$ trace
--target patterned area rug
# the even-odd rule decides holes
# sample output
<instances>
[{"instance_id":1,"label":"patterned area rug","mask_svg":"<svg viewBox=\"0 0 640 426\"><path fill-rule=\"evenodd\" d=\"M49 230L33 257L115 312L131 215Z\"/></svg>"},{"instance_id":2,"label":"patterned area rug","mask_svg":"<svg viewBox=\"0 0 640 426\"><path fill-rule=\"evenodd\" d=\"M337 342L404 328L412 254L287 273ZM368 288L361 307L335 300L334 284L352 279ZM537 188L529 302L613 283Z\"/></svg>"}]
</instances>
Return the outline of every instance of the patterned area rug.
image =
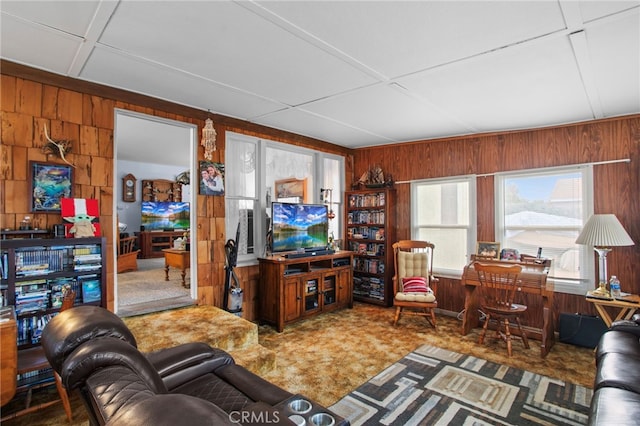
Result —
<instances>
[{"instance_id":1,"label":"patterned area rug","mask_svg":"<svg viewBox=\"0 0 640 426\"><path fill-rule=\"evenodd\" d=\"M570 384L563 381L428 345L423 345L346 396L331 407L336 413L350 420L353 426L378 424L391 425L506 425L573 425L586 424L592 390L579 385Z\"/></svg>"}]
</instances>

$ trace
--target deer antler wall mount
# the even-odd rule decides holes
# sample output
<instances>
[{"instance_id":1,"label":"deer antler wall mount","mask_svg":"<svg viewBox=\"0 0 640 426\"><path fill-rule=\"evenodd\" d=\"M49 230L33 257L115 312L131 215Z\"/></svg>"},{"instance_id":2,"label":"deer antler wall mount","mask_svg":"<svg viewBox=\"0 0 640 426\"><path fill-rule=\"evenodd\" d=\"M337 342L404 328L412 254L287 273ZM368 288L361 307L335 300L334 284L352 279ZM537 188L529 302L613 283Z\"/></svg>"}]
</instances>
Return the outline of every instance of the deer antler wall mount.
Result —
<instances>
[{"instance_id":1,"label":"deer antler wall mount","mask_svg":"<svg viewBox=\"0 0 640 426\"><path fill-rule=\"evenodd\" d=\"M71 148L72 148L70 140L65 140L55 141L49 137L46 125L45 124L44 128L47 141L42 147L42 152L48 155L52 155L60 158L66 163L75 168L76 166L71 163L66 159L65 155L71 152Z\"/></svg>"}]
</instances>

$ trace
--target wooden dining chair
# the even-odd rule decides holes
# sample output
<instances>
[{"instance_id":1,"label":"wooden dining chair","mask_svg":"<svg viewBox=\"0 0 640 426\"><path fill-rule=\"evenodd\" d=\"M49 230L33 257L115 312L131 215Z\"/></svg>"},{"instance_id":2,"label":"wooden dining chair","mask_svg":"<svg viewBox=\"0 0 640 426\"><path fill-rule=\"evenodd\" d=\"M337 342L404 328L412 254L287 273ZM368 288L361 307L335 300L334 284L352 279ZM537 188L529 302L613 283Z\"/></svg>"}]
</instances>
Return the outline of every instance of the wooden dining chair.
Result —
<instances>
[{"instance_id":1,"label":"wooden dining chair","mask_svg":"<svg viewBox=\"0 0 640 426\"><path fill-rule=\"evenodd\" d=\"M512 334L510 328L510 321L514 320L525 348L529 348L528 339L526 333L522 328L520 318L527 311L527 306L514 303L514 299L518 285L518 277L522 269L521 265L506 265L475 262L473 266L478 275L480 284L479 290L480 298L480 307L486 316L483 328L479 338L479 344L483 344L489 324L492 320L496 320L496 338L506 341L508 356L512 357Z\"/></svg>"},{"instance_id":2,"label":"wooden dining chair","mask_svg":"<svg viewBox=\"0 0 640 426\"><path fill-rule=\"evenodd\" d=\"M432 274L434 244L426 241L408 240L402 240L393 244L395 273L393 278L394 294L393 305L396 309L393 323L394 327L399 320L402 313L406 312L415 315L424 316L437 331L435 311L437 305L435 284L439 281Z\"/></svg>"}]
</instances>

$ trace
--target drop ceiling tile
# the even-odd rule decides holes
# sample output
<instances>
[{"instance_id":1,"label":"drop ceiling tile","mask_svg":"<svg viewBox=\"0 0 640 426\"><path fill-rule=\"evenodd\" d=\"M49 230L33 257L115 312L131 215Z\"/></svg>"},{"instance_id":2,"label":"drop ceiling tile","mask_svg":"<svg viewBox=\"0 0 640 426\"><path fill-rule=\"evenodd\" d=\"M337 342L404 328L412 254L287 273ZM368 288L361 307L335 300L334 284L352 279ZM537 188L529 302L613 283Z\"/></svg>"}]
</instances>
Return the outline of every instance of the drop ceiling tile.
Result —
<instances>
[{"instance_id":1,"label":"drop ceiling tile","mask_svg":"<svg viewBox=\"0 0 640 426\"><path fill-rule=\"evenodd\" d=\"M605 17L609 15L629 9L640 6L640 1L636 0L630 1L615 1L611 0L607 1L580 0L579 5L582 17L585 23L598 18Z\"/></svg>"},{"instance_id":2,"label":"drop ceiling tile","mask_svg":"<svg viewBox=\"0 0 640 426\"><path fill-rule=\"evenodd\" d=\"M592 25L586 29L589 51L594 72L594 76L604 114L608 117L635 112L640 112L640 8L636 12L621 19L609 20L600 25Z\"/></svg>"},{"instance_id":3,"label":"drop ceiling tile","mask_svg":"<svg viewBox=\"0 0 640 426\"><path fill-rule=\"evenodd\" d=\"M400 84L428 99L443 110L481 131L507 130L541 126L592 119L593 115L578 72L569 41L563 36L549 38L534 44L491 53L466 61L399 80Z\"/></svg>"},{"instance_id":4,"label":"drop ceiling tile","mask_svg":"<svg viewBox=\"0 0 640 426\"><path fill-rule=\"evenodd\" d=\"M87 0L79 1L11 1L3 0L1 3L3 25L5 16L11 15L20 19L33 22L81 37L85 35L94 16L100 2Z\"/></svg>"},{"instance_id":5,"label":"drop ceiling tile","mask_svg":"<svg viewBox=\"0 0 640 426\"><path fill-rule=\"evenodd\" d=\"M300 134L339 145L352 148L387 143L393 142L381 136L368 133L362 130L350 127L323 117L314 115L300 110L290 109L271 114L252 120L255 123Z\"/></svg>"},{"instance_id":6,"label":"drop ceiling tile","mask_svg":"<svg viewBox=\"0 0 640 426\"><path fill-rule=\"evenodd\" d=\"M261 1L259 4L389 78L407 74L508 45L563 29L565 25L558 3L549 1L526 1L522 2L494 1L358 1L344 2L309 1L301 2L278 1Z\"/></svg>"},{"instance_id":7,"label":"drop ceiling tile","mask_svg":"<svg viewBox=\"0 0 640 426\"><path fill-rule=\"evenodd\" d=\"M234 3L230 2L196 2L197 7L186 7L182 2L125 2L120 5L100 39L102 43L141 57L252 93L290 105L295 105L373 82L372 78L354 67Z\"/></svg>"},{"instance_id":8,"label":"drop ceiling tile","mask_svg":"<svg viewBox=\"0 0 640 426\"><path fill-rule=\"evenodd\" d=\"M244 93L156 64L142 61L115 51L103 48L96 48L93 52L82 72L80 78L139 93L197 108L233 117L244 119L282 109L282 105L254 96Z\"/></svg>"},{"instance_id":9,"label":"drop ceiling tile","mask_svg":"<svg viewBox=\"0 0 640 426\"><path fill-rule=\"evenodd\" d=\"M35 66L35 67L60 74L66 75L78 49L83 41L81 38L46 27L37 25L2 14L2 23L0 33L1 37L0 46L0 55L4 58L9 58L11 61Z\"/></svg>"},{"instance_id":10,"label":"drop ceiling tile","mask_svg":"<svg viewBox=\"0 0 640 426\"><path fill-rule=\"evenodd\" d=\"M404 89L388 85L379 85L358 90L338 97L334 97L303 106L302 109L315 113L366 131L371 133L380 135L395 142L414 140L426 137L435 137L447 134L470 133L472 129L444 114L432 105L412 97Z\"/></svg>"}]
</instances>

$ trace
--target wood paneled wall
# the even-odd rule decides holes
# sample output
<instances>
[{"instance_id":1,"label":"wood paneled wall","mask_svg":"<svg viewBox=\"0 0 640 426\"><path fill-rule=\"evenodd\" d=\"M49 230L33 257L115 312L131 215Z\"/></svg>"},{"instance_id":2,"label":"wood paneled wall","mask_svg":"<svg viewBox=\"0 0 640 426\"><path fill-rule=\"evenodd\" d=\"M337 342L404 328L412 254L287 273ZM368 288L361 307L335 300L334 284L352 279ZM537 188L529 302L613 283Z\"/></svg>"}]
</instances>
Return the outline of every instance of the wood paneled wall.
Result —
<instances>
[{"instance_id":1,"label":"wood paneled wall","mask_svg":"<svg viewBox=\"0 0 640 426\"><path fill-rule=\"evenodd\" d=\"M379 165L387 173L391 173L395 181L405 181L474 174L491 174L497 172L627 159L631 162L594 165L594 213L615 213L636 244L631 247L616 247L608 256L609 271L620 277L624 291L640 293L640 220L640 115L594 121L550 128L423 141L358 149L355 154L352 179L359 176L372 165ZM477 178L477 240L495 241L494 204L494 178L490 175ZM397 239L410 238L410 184L397 184ZM439 305L444 309L456 312L463 310L463 294L459 279L442 279L439 288ZM555 300L555 313L564 312L596 313L582 296L557 293ZM533 312L529 324L540 324ZM534 307L537 301L527 300Z\"/></svg>"},{"instance_id":2,"label":"wood paneled wall","mask_svg":"<svg viewBox=\"0 0 640 426\"><path fill-rule=\"evenodd\" d=\"M52 139L64 139L72 141L72 150L67 159L74 164L73 191L76 198L95 198L99 200L101 229L107 239L108 253L107 278L107 304L110 310L114 307L113 210L114 135L114 108L122 109L194 124L201 128L209 113L141 95L41 71L3 60L0 64L2 93L1 110L2 115L0 165L0 228L16 229L24 216L32 216L34 226L45 230L62 221L59 214L29 212L28 165L30 161L61 163L61 159L49 158L40 150L45 140L44 131L45 125ZM225 250L225 206L223 197L210 197L197 195L197 230L190 235L197 240L198 303L221 307L223 299ZM217 147L212 161L224 162L225 132L231 131L345 156L347 167L352 164L352 151L329 143L211 113L218 136ZM258 268L253 266L236 270L245 290L244 317L250 320L257 318ZM199 161L204 159L202 150L198 145Z\"/></svg>"},{"instance_id":3,"label":"wood paneled wall","mask_svg":"<svg viewBox=\"0 0 640 426\"><path fill-rule=\"evenodd\" d=\"M609 270L619 273L624 291L640 292L640 274L635 266L640 259L640 208L638 198L640 183L640 115L544 129L425 141L351 150L321 141L214 114L218 139L215 161L224 161L225 130L346 156L347 185L371 165L379 165L397 181L535 168L630 158L632 162L594 166L595 213L615 213L636 243L633 247L616 248L609 256ZM194 124L201 128L207 116L207 112L149 97L49 73L2 60L0 64L2 93L1 108L2 118L0 156L0 227L15 229L25 215L32 216L35 226L47 228L61 221L58 214L30 214L28 204L28 162L33 160L55 162L61 161L47 157L41 152L46 124L52 139L71 139L74 148L68 159L77 166L74 170L74 197L99 198L102 228L109 246L108 280L108 306L113 309L113 227L113 143L114 109L119 108ZM221 306L224 278L225 211L223 198L198 196L197 203L198 290L200 303ZM494 240L493 177L478 177L478 240ZM257 319L258 276L256 266L236 269L245 289L245 319ZM397 239L410 237L410 197L408 184L397 184ZM442 279L439 300L445 310L460 311L464 303L458 279ZM558 294L556 298L556 312L594 312L581 296Z\"/></svg>"}]
</instances>

